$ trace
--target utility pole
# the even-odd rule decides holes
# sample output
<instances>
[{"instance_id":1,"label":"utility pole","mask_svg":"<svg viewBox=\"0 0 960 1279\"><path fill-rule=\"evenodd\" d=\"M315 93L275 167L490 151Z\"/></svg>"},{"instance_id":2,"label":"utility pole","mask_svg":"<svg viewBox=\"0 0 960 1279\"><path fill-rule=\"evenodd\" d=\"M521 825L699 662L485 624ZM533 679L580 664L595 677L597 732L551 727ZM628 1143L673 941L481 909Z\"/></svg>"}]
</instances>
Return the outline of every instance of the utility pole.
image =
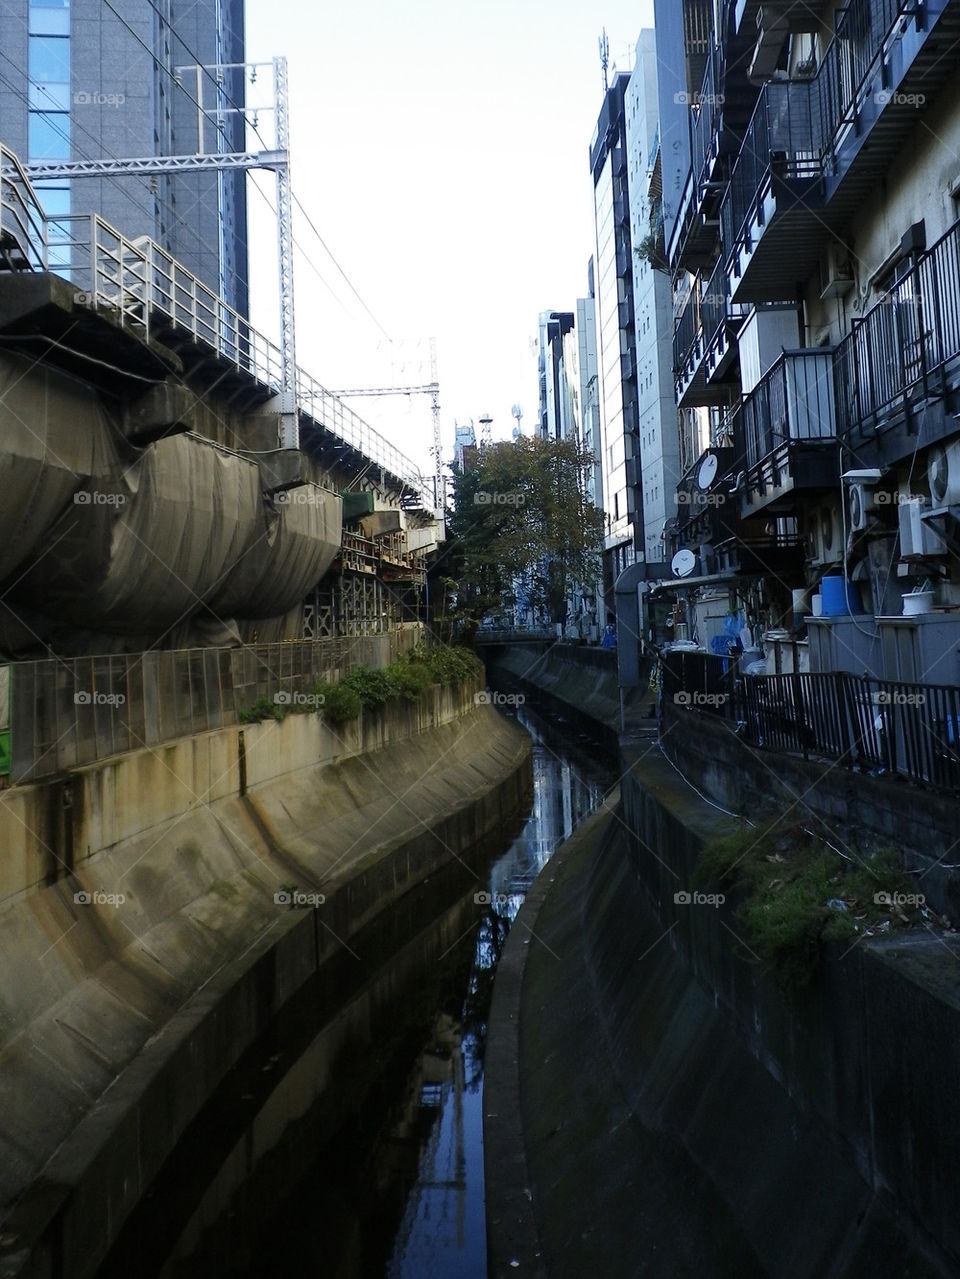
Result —
<instances>
[{"instance_id":1,"label":"utility pole","mask_svg":"<svg viewBox=\"0 0 960 1279\"><path fill-rule=\"evenodd\" d=\"M273 104L257 111L275 111L275 148L260 151L204 152L204 120L212 122L218 147L221 143L223 115L233 113L248 115L244 107L224 108L218 92L215 107L204 106L202 94L198 93L198 141L196 154L29 164L22 167L32 182L68 179L87 176L148 176L213 170L220 172L233 169L270 169L276 174L281 335L281 386L278 437L280 448L295 449L299 444L294 314L292 206L290 175L287 65L284 57L275 57L272 62L211 64L175 68L175 77L180 84L184 73L195 72L199 84L202 73L208 73L221 85L224 73L241 69L255 78L257 69L269 66L273 72Z\"/></svg>"}]
</instances>

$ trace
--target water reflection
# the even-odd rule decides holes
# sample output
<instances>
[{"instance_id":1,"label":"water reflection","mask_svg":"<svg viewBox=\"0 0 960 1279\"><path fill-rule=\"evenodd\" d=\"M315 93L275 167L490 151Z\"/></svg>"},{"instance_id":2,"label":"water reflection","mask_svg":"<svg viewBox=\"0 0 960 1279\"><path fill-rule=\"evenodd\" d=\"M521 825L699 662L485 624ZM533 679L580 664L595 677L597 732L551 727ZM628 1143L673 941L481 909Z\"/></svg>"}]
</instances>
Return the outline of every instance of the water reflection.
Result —
<instances>
[{"instance_id":1,"label":"water reflection","mask_svg":"<svg viewBox=\"0 0 960 1279\"><path fill-rule=\"evenodd\" d=\"M464 1001L462 1027L457 1049L451 1051L449 1076L438 1082L429 1100L437 1113L420 1159L416 1181L410 1190L386 1272L390 1279L446 1279L454 1276L481 1279L486 1275L482 1129L482 1079L487 1017L495 971L509 928L528 889L557 846L599 802L611 779L612 764L590 759L566 740L567 734L522 708L517 716L533 737L533 805L521 832L491 868L485 911L478 928L471 972Z\"/></svg>"},{"instance_id":2,"label":"water reflection","mask_svg":"<svg viewBox=\"0 0 960 1279\"><path fill-rule=\"evenodd\" d=\"M369 924L350 945L362 963L344 953L302 995L229 1077L168 1161L160 1180L126 1225L99 1279L194 1279L263 1279L263 1275L424 1279L486 1275L482 1131L482 1086L488 1012L496 965L526 890L558 844L598 802L613 777L614 762L581 749L572 730L551 725L524 708L518 716L533 737L533 805L507 850L485 849L467 857L473 870L454 863Z\"/></svg>"}]
</instances>

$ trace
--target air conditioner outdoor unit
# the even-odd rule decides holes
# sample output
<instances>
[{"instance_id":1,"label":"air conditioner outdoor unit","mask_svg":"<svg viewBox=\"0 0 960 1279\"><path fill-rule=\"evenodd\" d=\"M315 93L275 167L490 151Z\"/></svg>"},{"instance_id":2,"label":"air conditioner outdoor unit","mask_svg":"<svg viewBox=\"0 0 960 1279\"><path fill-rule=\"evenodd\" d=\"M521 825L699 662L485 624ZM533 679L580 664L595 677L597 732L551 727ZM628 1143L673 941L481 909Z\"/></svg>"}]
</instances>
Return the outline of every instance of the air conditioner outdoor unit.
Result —
<instances>
[{"instance_id":1,"label":"air conditioner outdoor unit","mask_svg":"<svg viewBox=\"0 0 960 1279\"><path fill-rule=\"evenodd\" d=\"M847 294L854 287L854 277L852 261L846 247L834 241L828 244L825 255L821 263L821 299L833 298Z\"/></svg>"},{"instance_id":2,"label":"air conditioner outdoor unit","mask_svg":"<svg viewBox=\"0 0 960 1279\"><path fill-rule=\"evenodd\" d=\"M814 566L823 566L835 563L841 559L844 552L842 524L837 511L830 507L817 508L811 515L808 536L812 560Z\"/></svg>"},{"instance_id":3,"label":"air conditioner outdoor unit","mask_svg":"<svg viewBox=\"0 0 960 1279\"><path fill-rule=\"evenodd\" d=\"M960 440L953 440L946 444L937 444L929 450L927 465L927 476L932 508L960 504Z\"/></svg>"},{"instance_id":4,"label":"air conditioner outdoor unit","mask_svg":"<svg viewBox=\"0 0 960 1279\"><path fill-rule=\"evenodd\" d=\"M908 501L901 501L898 508L900 551L900 559L928 557L944 553L944 547L942 542L922 518L925 504L922 498Z\"/></svg>"},{"instance_id":5,"label":"air conditioner outdoor unit","mask_svg":"<svg viewBox=\"0 0 960 1279\"><path fill-rule=\"evenodd\" d=\"M854 482L849 485L847 499L848 528L852 532L862 532L867 528L868 516L874 507L874 495L871 487L861 482Z\"/></svg>"}]
</instances>

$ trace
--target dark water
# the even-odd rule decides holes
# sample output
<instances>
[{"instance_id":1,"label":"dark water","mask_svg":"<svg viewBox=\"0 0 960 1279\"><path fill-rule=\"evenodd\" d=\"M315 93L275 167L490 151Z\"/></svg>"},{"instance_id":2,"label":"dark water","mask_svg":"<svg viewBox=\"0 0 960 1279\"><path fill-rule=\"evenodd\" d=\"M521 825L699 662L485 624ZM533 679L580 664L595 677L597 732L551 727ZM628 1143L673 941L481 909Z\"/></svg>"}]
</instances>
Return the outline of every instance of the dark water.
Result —
<instances>
[{"instance_id":1,"label":"dark water","mask_svg":"<svg viewBox=\"0 0 960 1279\"><path fill-rule=\"evenodd\" d=\"M188 1133L149 1196L127 1224L100 1278L161 1275L166 1279L259 1279L273 1275L410 1279L483 1279L486 1273L482 1132L482 1083L487 1014L497 960L527 889L556 846L596 804L613 779L615 764L571 725L542 719L524 707L517 715L534 740L532 808L518 830L418 889L361 933L342 956L243 1060Z\"/></svg>"}]
</instances>

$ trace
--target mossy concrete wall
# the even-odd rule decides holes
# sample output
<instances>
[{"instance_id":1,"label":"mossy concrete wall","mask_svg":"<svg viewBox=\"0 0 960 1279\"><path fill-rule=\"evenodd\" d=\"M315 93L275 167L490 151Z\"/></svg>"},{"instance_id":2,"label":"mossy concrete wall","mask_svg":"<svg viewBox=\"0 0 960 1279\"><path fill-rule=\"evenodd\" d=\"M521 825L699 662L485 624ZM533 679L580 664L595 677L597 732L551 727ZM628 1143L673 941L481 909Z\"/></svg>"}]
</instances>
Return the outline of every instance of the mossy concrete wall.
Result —
<instances>
[{"instance_id":1,"label":"mossy concrete wall","mask_svg":"<svg viewBox=\"0 0 960 1279\"><path fill-rule=\"evenodd\" d=\"M960 1220L955 1169L960 1159L960 1092L953 1078L960 1032L960 962L954 937L922 933L831 949L809 987L787 997L739 939L733 901L718 906L675 898L674 894L718 889L694 878L703 843L737 824L692 789L654 743L626 753L621 806L582 828L551 859L516 919L498 975L488 1040L487 1149L503 1156L487 1160L490 1275L530 1274L632 1276L685 1274L810 1279L872 1274L921 1277L960 1274ZM519 1095L521 1122L501 1100Z\"/></svg>"},{"instance_id":2,"label":"mossy concrete wall","mask_svg":"<svg viewBox=\"0 0 960 1279\"><path fill-rule=\"evenodd\" d=\"M808 820L829 838L835 836L858 845L867 842L894 849L932 906L960 922L960 876L957 872L960 805L957 796L917 786L898 776L865 774L826 760L808 759L778 751L748 746L738 737L731 721L694 708L676 708L666 703L661 737L664 751L694 785L725 808L748 814L778 806Z\"/></svg>"},{"instance_id":3,"label":"mossy concrete wall","mask_svg":"<svg viewBox=\"0 0 960 1279\"><path fill-rule=\"evenodd\" d=\"M496 688L515 688L528 693L552 712L567 717L592 719L609 746L615 750L620 726L620 693L617 670L617 655L615 651L560 643L549 645L524 644L488 646L483 652L489 681ZM647 689L627 691L624 696L624 711L641 706Z\"/></svg>"},{"instance_id":4,"label":"mossy concrete wall","mask_svg":"<svg viewBox=\"0 0 960 1279\"><path fill-rule=\"evenodd\" d=\"M22 882L0 911L0 949L7 959L0 983L0 1267L5 1275L91 1275L190 1121L226 1073L287 1002L336 953L349 952L357 931L411 888L498 830L520 806L530 785L530 738L490 707L474 705L474 685L431 692L420 704L391 706L340 733L327 728L312 714L243 728L246 789L241 786L239 730L231 729L92 767L71 781L82 801L72 808L75 872L27 892ZM18 864L32 865L43 854L43 833L19 837ZM313 908L292 909L285 897L295 886Z\"/></svg>"}]
</instances>

